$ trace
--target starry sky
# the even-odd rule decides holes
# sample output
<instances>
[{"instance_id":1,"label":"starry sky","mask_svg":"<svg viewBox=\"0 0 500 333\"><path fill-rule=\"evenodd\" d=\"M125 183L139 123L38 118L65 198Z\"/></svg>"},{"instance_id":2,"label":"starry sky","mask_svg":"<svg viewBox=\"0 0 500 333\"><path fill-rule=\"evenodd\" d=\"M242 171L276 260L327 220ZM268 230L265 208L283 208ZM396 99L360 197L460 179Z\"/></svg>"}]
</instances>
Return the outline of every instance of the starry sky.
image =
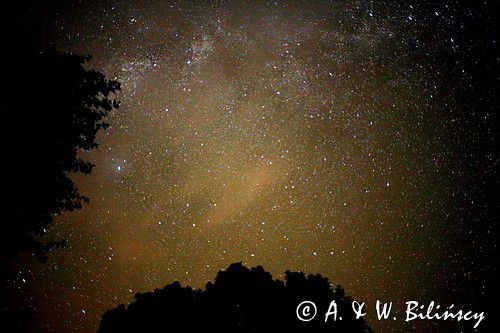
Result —
<instances>
[{"instance_id":1,"label":"starry sky","mask_svg":"<svg viewBox=\"0 0 500 333\"><path fill-rule=\"evenodd\" d=\"M372 303L378 299L390 301L431 300L476 307L491 290L489 282L497 268L493 263L495 224L492 193L498 158L493 149L496 135L487 90L478 91L482 73L490 71L483 59L492 42L482 24L488 17L488 3L469 8L459 2L385 1L238 1L116 1L46 2L23 14L37 22L41 39L66 51L94 56L88 65L121 82L121 107L108 118L111 128L98 136L99 149L80 155L96 164L91 176L73 176L81 192L92 199L82 210L57 217L48 237L67 239L68 247L52 252L46 265L28 260L19 271L19 279L13 282L33 304L37 324L50 332L95 332L102 312L121 303L129 303L136 292L153 290L175 280L199 288L232 262L263 266L279 278L286 269L322 274L345 287L348 295ZM377 330L399 332L403 323L369 322ZM441 324L425 323L438 332Z\"/></svg>"}]
</instances>

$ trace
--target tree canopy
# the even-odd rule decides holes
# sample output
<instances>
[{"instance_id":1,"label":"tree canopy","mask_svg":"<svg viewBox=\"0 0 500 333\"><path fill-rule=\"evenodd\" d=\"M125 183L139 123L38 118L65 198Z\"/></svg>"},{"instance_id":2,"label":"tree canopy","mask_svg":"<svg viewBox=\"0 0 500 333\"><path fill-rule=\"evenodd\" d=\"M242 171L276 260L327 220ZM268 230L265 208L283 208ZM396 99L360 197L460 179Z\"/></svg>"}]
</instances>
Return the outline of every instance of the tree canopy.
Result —
<instances>
[{"instance_id":1,"label":"tree canopy","mask_svg":"<svg viewBox=\"0 0 500 333\"><path fill-rule=\"evenodd\" d=\"M2 51L1 60L4 84L1 90L0 106L1 128L0 134L3 144L1 171L6 180L3 191L6 196L1 202L2 211L0 249L3 259L11 258L21 251L28 251L43 259L48 249L62 245L62 241L46 241L38 237L44 234L55 216L63 212L78 209L90 199L81 194L70 177L70 173L90 174L94 165L78 156L79 150L90 150L97 147L96 134L109 126L104 120L111 111L119 106L115 96L121 85L98 71L86 69L85 64L91 57L61 52L52 47L35 47L27 40L11 40L1 42L10 46L8 50Z\"/></svg>"},{"instance_id":2,"label":"tree canopy","mask_svg":"<svg viewBox=\"0 0 500 333\"><path fill-rule=\"evenodd\" d=\"M183 287L179 282L175 282L155 291L135 294L135 300L127 307L121 305L105 313L102 318L98 333L173 332L333 332L372 332L363 319L356 319L351 307L352 298L348 297L340 286L333 290L328 279L318 274L306 276L304 273L287 271L285 275L285 281L276 280L260 266L249 269L238 262L229 266L227 270L219 272L213 283L209 282L204 290L195 290L189 286ZM300 321L296 315L296 308L304 300L314 301L318 310L317 316L309 322ZM325 315L331 301L335 301L342 320L333 321L333 316L325 323Z\"/></svg>"}]
</instances>

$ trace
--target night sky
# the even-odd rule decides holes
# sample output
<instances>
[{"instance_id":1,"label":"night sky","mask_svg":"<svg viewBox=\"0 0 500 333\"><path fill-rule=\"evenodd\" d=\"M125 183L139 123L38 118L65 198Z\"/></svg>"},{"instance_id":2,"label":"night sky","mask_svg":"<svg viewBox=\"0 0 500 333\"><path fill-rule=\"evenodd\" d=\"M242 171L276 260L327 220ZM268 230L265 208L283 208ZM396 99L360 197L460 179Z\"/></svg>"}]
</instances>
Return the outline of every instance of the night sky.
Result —
<instances>
[{"instance_id":1,"label":"night sky","mask_svg":"<svg viewBox=\"0 0 500 333\"><path fill-rule=\"evenodd\" d=\"M263 266L278 278L288 269L324 274L355 298L372 303L378 299L403 303L408 300L436 301L481 310L497 269L494 263L496 223L492 193L498 163L490 91L482 89L488 73L487 53L494 43L485 24L492 13L487 3L469 7L457 2L388 1L274 2L207 1L187 2L98 1L63 2L40 5L22 16L37 26L42 41L55 44L59 49L94 56L89 66L122 83L121 107L107 118L112 127L98 136L99 148L80 155L96 164L92 175L73 177L82 193L92 199L82 210L57 217L48 237L67 239L67 248L51 252L48 264L26 259L13 283L35 308L35 323L51 332L95 332L102 312L121 303L129 303L136 292L153 290L175 280L199 288L234 261ZM412 328L402 322L368 322L377 330L400 332ZM437 331L444 323L427 322L427 327Z\"/></svg>"}]
</instances>

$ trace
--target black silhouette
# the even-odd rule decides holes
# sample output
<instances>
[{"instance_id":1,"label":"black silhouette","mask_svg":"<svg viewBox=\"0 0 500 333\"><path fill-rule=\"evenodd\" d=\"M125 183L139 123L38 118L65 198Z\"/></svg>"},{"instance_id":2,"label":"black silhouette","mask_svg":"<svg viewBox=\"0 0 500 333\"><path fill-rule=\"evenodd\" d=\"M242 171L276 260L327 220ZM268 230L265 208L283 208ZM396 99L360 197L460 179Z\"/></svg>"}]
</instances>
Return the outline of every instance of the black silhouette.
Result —
<instances>
[{"instance_id":1,"label":"black silhouette","mask_svg":"<svg viewBox=\"0 0 500 333\"><path fill-rule=\"evenodd\" d=\"M2 77L4 85L1 90L0 104L2 155L6 157L0 168L5 181L2 185L5 198L1 201L2 219L2 230L0 238L0 250L2 263L22 251L28 251L43 259L50 248L63 245L63 241L44 241L40 239L55 215L80 208L89 199L80 193L68 175L74 173L89 174L94 166L77 155L79 150L90 150L98 146L95 140L97 132L109 126L103 120L109 112L118 107L118 102L112 97L120 88L120 83L108 79L100 72L86 69L84 65L91 57L59 52L53 47L41 48L25 39L2 37L2 45L10 45L9 50L1 53Z\"/></svg>"},{"instance_id":2,"label":"black silhouette","mask_svg":"<svg viewBox=\"0 0 500 333\"><path fill-rule=\"evenodd\" d=\"M317 275L306 275L300 272L286 272L285 281L276 280L260 266L249 269L240 263L234 263L227 270L219 272L214 283L207 283L205 290L193 290L190 286L182 287L178 281L152 292L135 294L135 301L127 307L121 305L103 314L98 333L137 332L372 332L363 319L356 319L351 307L351 300L340 286L333 290L327 278ZM296 314L296 307L304 300L314 301L318 311L316 317L308 322L298 321ZM333 321L333 314L325 324L325 315L332 300L337 303L339 320Z\"/></svg>"}]
</instances>

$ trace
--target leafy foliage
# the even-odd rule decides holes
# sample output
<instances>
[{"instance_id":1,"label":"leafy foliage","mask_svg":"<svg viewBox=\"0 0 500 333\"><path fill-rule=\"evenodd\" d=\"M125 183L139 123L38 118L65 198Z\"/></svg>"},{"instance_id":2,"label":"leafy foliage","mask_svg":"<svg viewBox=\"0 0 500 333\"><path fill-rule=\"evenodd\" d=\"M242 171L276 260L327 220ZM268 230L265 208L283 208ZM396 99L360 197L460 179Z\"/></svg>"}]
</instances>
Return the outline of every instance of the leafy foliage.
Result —
<instances>
[{"instance_id":1,"label":"leafy foliage","mask_svg":"<svg viewBox=\"0 0 500 333\"><path fill-rule=\"evenodd\" d=\"M43 235L55 216L65 211L71 211L81 208L89 199L80 193L68 175L72 173L90 174L93 164L80 158L78 154L79 150L90 150L97 147L96 136L101 129L105 130L109 125L103 120L112 110L118 108L119 104L114 96L120 88L120 83L109 79L103 74L94 70L88 70L83 66L91 57L59 52L53 47L40 49L17 42L11 53L3 53L1 61L5 86L1 91L0 107L1 127L1 138L4 145L3 154L5 158L1 166L2 174L6 179L4 190L6 197L1 203L3 216L0 249L4 258L15 256L19 251L29 251L43 259L50 248L63 245L64 241L42 242L38 236Z\"/></svg>"},{"instance_id":2,"label":"leafy foliage","mask_svg":"<svg viewBox=\"0 0 500 333\"><path fill-rule=\"evenodd\" d=\"M152 292L136 294L134 302L127 307L121 305L105 313L100 324L99 333L171 332L372 332L363 319L356 319L351 308L351 300L340 286L333 290L328 279L319 275L309 275L299 272L286 272L285 281L273 280L271 275L260 266L249 269L240 263L234 263L227 270L219 272L214 283L208 283L205 290L193 290L190 286L182 287L178 281ZM312 301L317 305L318 311L317 317L308 322L299 321L296 316L296 307L304 300ZM337 303L338 313L342 316L342 320L333 321L333 316L325 323L325 314L332 299Z\"/></svg>"}]
</instances>

